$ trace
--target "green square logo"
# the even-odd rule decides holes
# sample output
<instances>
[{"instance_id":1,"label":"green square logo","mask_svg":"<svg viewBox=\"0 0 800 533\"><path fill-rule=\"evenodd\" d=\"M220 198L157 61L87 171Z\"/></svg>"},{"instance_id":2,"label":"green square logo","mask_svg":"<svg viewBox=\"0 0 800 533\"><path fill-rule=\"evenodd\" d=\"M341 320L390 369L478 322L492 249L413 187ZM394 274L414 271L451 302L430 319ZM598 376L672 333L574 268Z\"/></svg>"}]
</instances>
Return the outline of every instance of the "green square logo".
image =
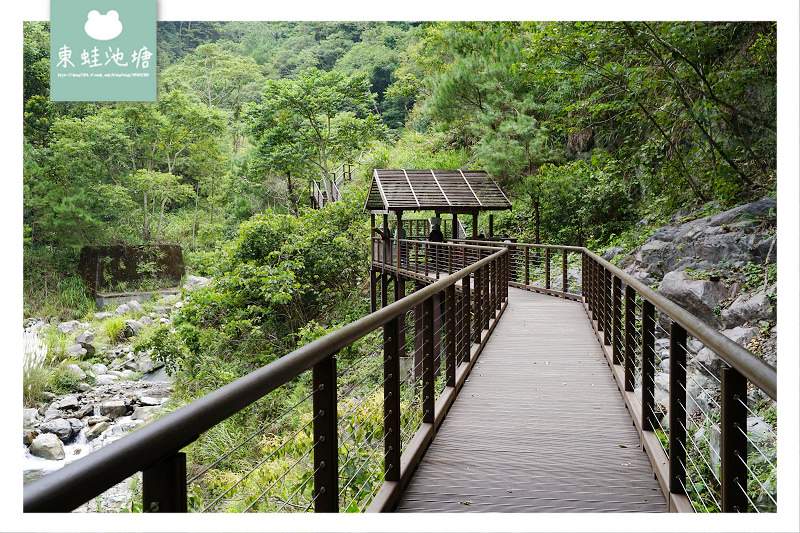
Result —
<instances>
[{"instance_id":1,"label":"green square logo","mask_svg":"<svg viewBox=\"0 0 800 533\"><path fill-rule=\"evenodd\" d=\"M156 0L51 0L51 27L50 98L54 101L156 101Z\"/></svg>"}]
</instances>

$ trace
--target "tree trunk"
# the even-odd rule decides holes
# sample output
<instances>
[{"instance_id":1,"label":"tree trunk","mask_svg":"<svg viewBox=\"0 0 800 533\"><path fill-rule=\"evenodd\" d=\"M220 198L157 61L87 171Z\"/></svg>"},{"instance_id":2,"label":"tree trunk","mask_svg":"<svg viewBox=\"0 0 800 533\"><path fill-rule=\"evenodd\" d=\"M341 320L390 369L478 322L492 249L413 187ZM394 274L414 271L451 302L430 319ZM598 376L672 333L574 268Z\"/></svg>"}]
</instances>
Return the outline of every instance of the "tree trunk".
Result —
<instances>
[{"instance_id":1,"label":"tree trunk","mask_svg":"<svg viewBox=\"0 0 800 533\"><path fill-rule=\"evenodd\" d=\"M295 196L291 178L291 173L287 170L286 176L288 193L291 207L292 207L295 217L299 218L299 207L296 196Z\"/></svg>"},{"instance_id":2,"label":"tree trunk","mask_svg":"<svg viewBox=\"0 0 800 533\"><path fill-rule=\"evenodd\" d=\"M164 197L161 203L161 207L160 211L159 220L155 235L155 240L158 241L161 229L162 224L165 205L167 202L167 197Z\"/></svg>"}]
</instances>

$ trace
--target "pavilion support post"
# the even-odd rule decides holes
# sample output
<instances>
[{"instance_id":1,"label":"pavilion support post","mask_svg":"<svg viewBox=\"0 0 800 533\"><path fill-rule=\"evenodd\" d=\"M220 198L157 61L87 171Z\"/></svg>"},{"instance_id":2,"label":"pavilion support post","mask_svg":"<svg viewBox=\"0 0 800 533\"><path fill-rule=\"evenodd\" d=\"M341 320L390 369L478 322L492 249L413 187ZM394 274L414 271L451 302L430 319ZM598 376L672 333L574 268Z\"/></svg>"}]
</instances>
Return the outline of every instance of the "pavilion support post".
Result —
<instances>
[{"instance_id":1,"label":"pavilion support post","mask_svg":"<svg viewBox=\"0 0 800 533\"><path fill-rule=\"evenodd\" d=\"M453 212L452 223L452 238L457 240L458 236L458 223L457 214Z\"/></svg>"},{"instance_id":2,"label":"pavilion support post","mask_svg":"<svg viewBox=\"0 0 800 533\"><path fill-rule=\"evenodd\" d=\"M489 213L489 223L488 236L493 238L494 234L493 229L494 222L494 218L493 213Z\"/></svg>"},{"instance_id":3,"label":"pavilion support post","mask_svg":"<svg viewBox=\"0 0 800 533\"><path fill-rule=\"evenodd\" d=\"M371 313L376 312L377 308L377 278L381 275L374 268L370 268L370 307Z\"/></svg>"},{"instance_id":4,"label":"pavilion support post","mask_svg":"<svg viewBox=\"0 0 800 533\"><path fill-rule=\"evenodd\" d=\"M476 210L474 213L473 211L472 224L472 235L473 239L477 239L478 235L478 213Z\"/></svg>"}]
</instances>

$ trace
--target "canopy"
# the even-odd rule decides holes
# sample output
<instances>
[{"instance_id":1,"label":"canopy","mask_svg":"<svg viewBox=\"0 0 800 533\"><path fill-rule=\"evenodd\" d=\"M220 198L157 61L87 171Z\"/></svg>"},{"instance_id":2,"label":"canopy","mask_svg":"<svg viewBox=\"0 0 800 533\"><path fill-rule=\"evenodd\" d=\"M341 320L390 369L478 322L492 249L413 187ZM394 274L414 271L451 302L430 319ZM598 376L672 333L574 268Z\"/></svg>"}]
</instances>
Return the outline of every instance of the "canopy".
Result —
<instances>
[{"instance_id":1,"label":"canopy","mask_svg":"<svg viewBox=\"0 0 800 533\"><path fill-rule=\"evenodd\" d=\"M398 169L374 169L365 209L375 214L386 214L393 212L431 210L442 213L474 213L480 211L512 209L511 203L496 183L482 170L468 170Z\"/></svg>"}]
</instances>

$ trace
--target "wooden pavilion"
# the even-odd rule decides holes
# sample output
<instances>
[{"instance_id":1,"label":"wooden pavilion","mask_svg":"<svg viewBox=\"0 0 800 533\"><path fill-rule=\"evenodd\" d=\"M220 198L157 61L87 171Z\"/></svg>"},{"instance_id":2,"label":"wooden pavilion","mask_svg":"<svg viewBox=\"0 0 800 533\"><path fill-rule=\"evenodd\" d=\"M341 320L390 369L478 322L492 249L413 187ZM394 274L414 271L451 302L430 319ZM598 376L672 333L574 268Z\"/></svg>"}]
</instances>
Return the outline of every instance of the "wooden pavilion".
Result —
<instances>
[{"instance_id":1,"label":"wooden pavilion","mask_svg":"<svg viewBox=\"0 0 800 533\"><path fill-rule=\"evenodd\" d=\"M389 228L388 214L394 213L397 220L396 227L402 227L403 213L407 211L435 211L437 218L442 214L452 214L451 238L457 238L458 214L472 214L472 237L476 239L478 232L478 216L480 212L512 209L511 203L503 192L484 170L475 170L391 169L376 169L373 173L365 208L372 216L372 227L375 228L375 215L383 215L383 228Z\"/></svg>"}]
</instances>

